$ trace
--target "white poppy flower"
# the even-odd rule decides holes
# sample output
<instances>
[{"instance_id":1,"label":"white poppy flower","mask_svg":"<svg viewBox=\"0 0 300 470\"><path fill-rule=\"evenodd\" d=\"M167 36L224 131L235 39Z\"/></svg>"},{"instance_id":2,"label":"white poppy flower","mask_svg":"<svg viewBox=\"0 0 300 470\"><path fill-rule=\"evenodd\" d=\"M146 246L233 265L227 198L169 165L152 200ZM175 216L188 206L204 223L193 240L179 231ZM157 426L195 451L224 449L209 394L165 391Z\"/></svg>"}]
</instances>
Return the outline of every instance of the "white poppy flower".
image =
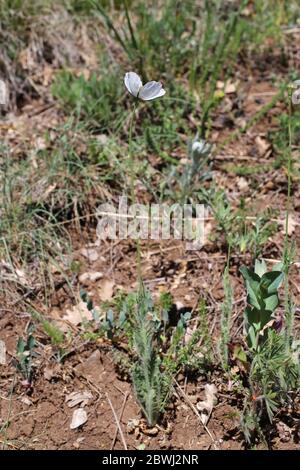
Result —
<instances>
[{"instance_id":1,"label":"white poppy flower","mask_svg":"<svg viewBox=\"0 0 300 470\"><path fill-rule=\"evenodd\" d=\"M149 101L161 97L165 94L165 90L162 88L162 84L160 82L152 81L148 82L143 86L142 82L139 76L134 72L129 72L125 74L124 81L126 87L129 92L135 97L143 100L144 101Z\"/></svg>"}]
</instances>

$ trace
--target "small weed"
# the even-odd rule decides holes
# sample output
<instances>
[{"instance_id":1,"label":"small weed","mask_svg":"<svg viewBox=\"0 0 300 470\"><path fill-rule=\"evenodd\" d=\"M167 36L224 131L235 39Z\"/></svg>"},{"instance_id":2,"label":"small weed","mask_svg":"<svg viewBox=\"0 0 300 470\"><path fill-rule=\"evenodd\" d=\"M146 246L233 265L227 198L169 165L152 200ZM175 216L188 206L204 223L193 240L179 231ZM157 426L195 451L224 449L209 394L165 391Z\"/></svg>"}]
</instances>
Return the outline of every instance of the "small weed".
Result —
<instances>
[{"instance_id":1,"label":"small weed","mask_svg":"<svg viewBox=\"0 0 300 470\"><path fill-rule=\"evenodd\" d=\"M209 190L202 189L199 194L200 200L206 202L211 209L217 224L217 233L225 236L226 246L241 253L248 251L252 252L255 258L262 250L269 237L276 232L277 224L270 221L270 211L266 211L257 217L249 217L246 211L242 200L238 209L233 209L230 204L224 191L212 188Z\"/></svg>"},{"instance_id":2,"label":"small weed","mask_svg":"<svg viewBox=\"0 0 300 470\"><path fill-rule=\"evenodd\" d=\"M168 190L164 190L165 194L172 196L176 200L183 202L187 202L199 188L200 183L210 178L210 163L212 146L203 140L199 140L197 136L188 144L188 157L186 162L183 167L181 172L179 171L179 167L177 166L172 167L170 172L166 180L166 186L168 186ZM174 192L174 187L176 188Z\"/></svg>"},{"instance_id":3,"label":"small weed","mask_svg":"<svg viewBox=\"0 0 300 470\"><path fill-rule=\"evenodd\" d=\"M33 366L34 350L36 343L33 334L34 330L34 326L30 325L27 330L25 341L21 336L19 339L17 345L17 354L16 365L17 369L21 374L23 378L22 384L30 391L32 387L33 375L34 370Z\"/></svg>"},{"instance_id":4,"label":"small weed","mask_svg":"<svg viewBox=\"0 0 300 470\"><path fill-rule=\"evenodd\" d=\"M248 295L247 300L249 305L245 312L245 323L247 338L248 348L253 351L259 351L263 343L266 341L268 328L275 311L279 304L278 290L283 280L284 276L282 269L282 264L274 266L272 272L267 272L267 267L264 261L260 262L256 259L254 272L245 267L241 267L241 272L246 282L247 291Z\"/></svg>"},{"instance_id":5,"label":"small weed","mask_svg":"<svg viewBox=\"0 0 300 470\"><path fill-rule=\"evenodd\" d=\"M101 77L94 73L87 79L83 76L78 77L68 71L64 71L57 75L55 83L53 85L52 90L54 97L58 98L67 111L73 113L77 119L84 121L86 127L95 132L105 132L108 128L112 131L118 128L119 123L123 120L122 111L122 103L124 94L122 92L122 85L119 78L120 74L115 72L107 73ZM103 65L106 69L108 65ZM114 128L111 127L114 122Z\"/></svg>"},{"instance_id":6,"label":"small weed","mask_svg":"<svg viewBox=\"0 0 300 470\"><path fill-rule=\"evenodd\" d=\"M173 303L170 294L165 293L161 296L157 305L155 305L149 292L142 285L137 293L130 294L121 300L112 308L117 307L118 315L111 313L114 318L113 344L117 345L116 338L121 338L125 333L129 344L129 351L133 358L134 364L129 367L128 357L122 352L115 350L116 363L123 375L131 375L132 380L136 395L145 416L150 426L156 425L171 396L173 379L181 370L185 373L194 373L198 374L200 370L207 371L212 357L212 348L208 325L207 314L205 304L201 303L199 307L199 315L198 322L187 343L185 337L190 318L190 312L182 314L174 327L170 327L170 313Z\"/></svg>"},{"instance_id":7,"label":"small weed","mask_svg":"<svg viewBox=\"0 0 300 470\"><path fill-rule=\"evenodd\" d=\"M283 280L282 264L274 267L272 271L268 271L264 262L256 260L254 272L244 267L240 269L246 282L248 296L247 300L249 305L245 312L245 325L246 339L248 346L248 360L250 365L249 380L251 395L246 403L242 422L242 426L246 439L251 442L256 431L263 438L263 430L262 425L265 412L271 422L275 413L279 407L292 403L294 392L299 388L300 378L299 356L300 352L299 341L293 338L291 344L291 348L286 349L286 342L282 319L275 317L274 313L279 304L278 289Z\"/></svg>"},{"instance_id":8,"label":"small weed","mask_svg":"<svg viewBox=\"0 0 300 470\"><path fill-rule=\"evenodd\" d=\"M223 276L224 296L224 301L222 305L221 328L221 336L219 346L219 350L221 361L222 366L224 370L228 370L228 346L230 342L230 334L231 320L233 305L233 292L230 280L229 269L227 265Z\"/></svg>"}]
</instances>

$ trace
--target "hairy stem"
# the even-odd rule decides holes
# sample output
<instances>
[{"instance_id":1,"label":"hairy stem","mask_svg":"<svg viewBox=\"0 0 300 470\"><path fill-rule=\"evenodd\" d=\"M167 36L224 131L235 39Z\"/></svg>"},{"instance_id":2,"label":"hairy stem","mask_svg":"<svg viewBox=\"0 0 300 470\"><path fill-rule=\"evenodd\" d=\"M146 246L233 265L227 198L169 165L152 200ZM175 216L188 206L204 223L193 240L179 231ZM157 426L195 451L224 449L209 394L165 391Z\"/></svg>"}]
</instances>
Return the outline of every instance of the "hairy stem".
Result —
<instances>
[{"instance_id":1,"label":"hairy stem","mask_svg":"<svg viewBox=\"0 0 300 470\"><path fill-rule=\"evenodd\" d=\"M136 199L134 186L135 178L135 168L134 170L135 161L132 147L133 139L132 137L136 111L137 107L137 103L135 101L133 111L131 116L129 132L129 154L130 176L130 190L131 202L136 205ZM141 252L140 241L138 237L136 240L137 266L138 274L138 280L140 284L142 280L141 269Z\"/></svg>"}]
</instances>

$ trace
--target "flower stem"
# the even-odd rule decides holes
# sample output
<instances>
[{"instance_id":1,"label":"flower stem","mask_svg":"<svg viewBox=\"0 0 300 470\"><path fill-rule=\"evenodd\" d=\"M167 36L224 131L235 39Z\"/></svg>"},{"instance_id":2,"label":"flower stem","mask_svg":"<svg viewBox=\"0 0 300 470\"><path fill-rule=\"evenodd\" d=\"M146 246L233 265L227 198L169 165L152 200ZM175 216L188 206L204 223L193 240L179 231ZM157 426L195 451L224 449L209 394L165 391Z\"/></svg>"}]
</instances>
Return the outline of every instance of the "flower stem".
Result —
<instances>
[{"instance_id":1,"label":"flower stem","mask_svg":"<svg viewBox=\"0 0 300 470\"><path fill-rule=\"evenodd\" d=\"M292 332L293 322L293 308L292 301L290 297L289 286L289 272L291 260L290 261L291 253L289 238L289 218L291 206L291 199L292 179L291 175L292 169L292 87L288 87L288 148L287 171L287 185L288 183L287 192L286 214L285 227L285 237L284 244L283 261L285 277L284 287L285 303L285 338L286 348L290 350L290 340Z\"/></svg>"},{"instance_id":2,"label":"flower stem","mask_svg":"<svg viewBox=\"0 0 300 470\"><path fill-rule=\"evenodd\" d=\"M287 199L286 211L285 230L284 255L285 268L288 270L289 268L289 241L288 236L290 207L291 205L291 184L292 186L291 177L292 155L292 92L291 88L288 88L288 150L287 173L288 178Z\"/></svg>"},{"instance_id":3,"label":"flower stem","mask_svg":"<svg viewBox=\"0 0 300 470\"><path fill-rule=\"evenodd\" d=\"M136 111L137 107L137 102L135 102L132 113L130 122L129 135L129 154L130 176L130 195L132 204L136 204L136 199L134 186L135 178L135 170L134 166L135 162L132 146L133 138L132 140L133 129L135 118ZM137 266L138 272L138 280L140 285L142 280L141 269L141 252L140 241L138 237L136 240Z\"/></svg>"}]
</instances>

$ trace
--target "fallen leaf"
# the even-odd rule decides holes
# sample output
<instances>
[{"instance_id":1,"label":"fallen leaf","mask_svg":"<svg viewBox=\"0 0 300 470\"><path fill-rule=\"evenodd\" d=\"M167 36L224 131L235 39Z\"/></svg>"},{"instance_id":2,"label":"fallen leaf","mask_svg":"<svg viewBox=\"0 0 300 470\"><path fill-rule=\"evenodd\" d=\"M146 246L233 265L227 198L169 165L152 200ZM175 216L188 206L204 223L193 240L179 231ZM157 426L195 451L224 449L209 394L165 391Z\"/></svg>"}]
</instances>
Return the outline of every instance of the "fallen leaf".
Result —
<instances>
[{"instance_id":1,"label":"fallen leaf","mask_svg":"<svg viewBox=\"0 0 300 470\"><path fill-rule=\"evenodd\" d=\"M53 366L46 366L44 369L44 378L49 381L53 380L52 379L52 378L56 378L60 376L61 372L61 366L60 364L56 364Z\"/></svg>"},{"instance_id":2,"label":"fallen leaf","mask_svg":"<svg viewBox=\"0 0 300 470\"><path fill-rule=\"evenodd\" d=\"M127 424L127 431L129 434L134 432L137 427L138 429L140 421L137 419L129 419L128 423Z\"/></svg>"},{"instance_id":3,"label":"fallen leaf","mask_svg":"<svg viewBox=\"0 0 300 470\"><path fill-rule=\"evenodd\" d=\"M241 11L241 15L243 16L247 16L245 17L251 16L251 15L253 12L251 8L247 7L246 7Z\"/></svg>"},{"instance_id":4,"label":"fallen leaf","mask_svg":"<svg viewBox=\"0 0 300 470\"><path fill-rule=\"evenodd\" d=\"M143 434L147 435L148 436L156 436L158 433L158 428L156 427L152 427L154 428L143 428L142 430Z\"/></svg>"},{"instance_id":5,"label":"fallen leaf","mask_svg":"<svg viewBox=\"0 0 300 470\"><path fill-rule=\"evenodd\" d=\"M43 72L43 86L47 87L51 83L54 73L54 72L53 68L49 66L45 66Z\"/></svg>"},{"instance_id":6,"label":"fallen leaf","mask_svg":"<svg viewBox=\"0 0 300 470\"><path fill-rule=\"evenodd\" d=\"M5 341L0 340L0 364L2 365L6 365L6 346L4 342Z\"/></svg>"},{"instance_id":7,"label":"fallen leaf","mask_svg":"<svg viewBox=\"0 0 300 470\"><path fill-rule=\"evenodd\" d=\"M107 135L105 134L98 134L100 135L95 135L95 137L100 144L105 145L106 145L109 139Z\"/></svg>"},{"instance_id":8,"label":"fallen leaf","mask_svg":"<svg viewBox=\"0 0 300 470\"><path fill-rule=\"evenodd\" d=\"M78 437L74 443L73 442L73 447L77 449L81 448L80 447L80 445L85 439L85 437Z\"/></svg>"},{"instance_id":9,"label":"fallen leaf","mask_svg":"<svg viewBox=\"0 0 300 470\"><path fill-rule=\"evenodd\" d=\"M24 271L20 269L16 268L15 271L15 272L18 277L20 281L23 285L29 285L29 283L26 277L26 275Z\"/></svg>"},{"instance_id":10,"label":"fallen leaf","mask_svg":"<svg viewBox=\"0 0 300 470\"><path fill-rule=\"evenodd\" d=\"M245 192L249 190L249 186L247 180L243 177L239 177L237 181L237 185L240 190L241 191L245 191Z\"/></svg>"},{"instance_id":11,"label":"fallen leaf","mask_svg":"<svg viewBox=\"0 0 300 470\"><path fill-rule=\"evenodd\" d=\"M237 89L236 84L229 82L228 81L226 85L225 86L225 90L224 88L225 94L230 94L235 93Z\"/></svg>"},{"instance_id":12,"label":"fallen leaf","mask_svg":"<svg viewBox=\"0 0 300 470\"><path fill-rule=\"evenodd\" d=\"M36 64L35 63L32 53L31 49L28 47L21 51L18 58L19 60L19 62L24 70L32 70L34 69Z\"/></svg>"},{"instance_id":13,"label":"fallen leaf","mask_svg":"<svg viewBox=\"0 0 300 470\"><path fill-rule=\"evenodd\" d=\"M77 408L79 409L74 410L73 417L72 415L72 420L70 424L70 429L72 430L77 428L81 426L87 422L87 415L86 411L82 408Z\"/></svg>"},{"instance_id":14,"label":"fallen leaf","mask_svg":"<svg viewBox=\"0 0 300 470\"><path fill-rule=\"evenodd\" d=\"M53 369L50 367L45 367L44 372L44 378L50 382L54 375L53 373Z\"/></svg>"},{"instance_id":15,"label":"fallen leaf","mask_svg":"<svg viewBox=\"0 0 300 470\"><path fill-rule=\"evenodd\" d=\"M74 325L76 326L83 322L84 321L92 321L93 319L92 313L87 307L86 303L82 301L81 301L75 306L74 306L70 309L66 310L66 314L63 316L63 320L68 321Z\"/></svg>"},{"instance_id":16,"label":"fallen leaf","mask_svg":"<svg viewBox=\"0 0 300 470\"><path fill-rule=\"evenodd\" d=\"M79 276L79 282L84 285L88 285L90 282L92 283L97 281L104 276L102 272L85 272Z\"/></svg>"},{"instance_id":17,"label":"fallen leaf","mask_svg":"<svg viewBox=\"0 0 300 470\"><path fill-rule=\"evenodd\" d=\"M281 442L288 442L291 440L292 434L291 430L284 422L280 421L276 424L277 431Z\"/></svg>"},{"instance_id":18,"label":"fallen leaf","mask_svg":"<svg viewBox=\"0 0 300 470\"><path fill-rule=\"evenodd\" d=\"M193 326L193 328L188 326L186 329L186 331L184 337L184 344L188 344L188 343L193 337L194 331L195 333L195 329Z\"/></svg>"},{"instance_id":19,"label":"fallen leaf","mask_svg":"<svg viewBox=\"0 0 300 470\"><path fill-rule=\"evenodd\" d=\"M204 389L206 398L204 401L198 402L196 406L200 413L201 420L204 426L208 423L208 422L212 412L214 404L216 400L217 390L216 386L213 384L206 384Z\"/></svg>"},{"instance_id":20,"label":"fallen leaf","mask_svg":"<svg viewBox=\"0 0 300 470\"><path fill-rule=\"evenodd\" d=\"M101 367L101 355L99 350L97 349L83 362L78 364L75 368L75 373L77 377L83 376L87 379L91 381L93 384L99 377L99 371Z\"/></svg>"},{"instance_id":21,"label":"fallen leaf","mask_svg":"<svg viewBox=\"0 0 300 470\"><path fill-rule=\"evenodd\" d=\"M158 429L156 426L152 427L148 427L148 425L146 421L145 420L141 420L140 423L139 429L143 432L143 434L150 436L156 436L158 433Z\"/></svg>"},{"instance_id":22,"label":"fallen leaf","mask_svg":"<svg viewBox=\"0 0 300 470\"><path fill-rule=\"evenodd\" d=\"M99 254L96 249L90 248L83 248L80 250L80 254L84 256L84 257L88 259L88 261L93 262L99 259Z\"/></svg>"},{"instance_id":23,"label":"fallen leaf","mask_svg":"<svg viewBox=\"0 0 300 470\"><path fill-rule=\"evenodd\" d=\"M113 295L113 291L114 287L115 284L113 280L105 279L104 279L99 290L99 294L100 298L102 301L106 301L111 299Z\"/></svg>"},{"instance_id":24,"label":"fallen leaf","mask_svg":"<svg viewBox=\"0 0 300 470\"><path fill-rule=\"evenodd\" d=\"M73 392L66 396L65 401L66 401L68 406L71 408L80 404L83 408L87 404L89 400L93 398L92 393L89 391L84 390L86 391L83 391Z\"/></svg>"},{"instance_id":25,"label":"fallen leaf","mask_svg":"<svg viewBox=\"0 0 300 470\"><path fill-rule=\"evenodd\" d=\"M26 396L22 397L20 401L24 404L28 406L30 406L34 403L27 397Z\"/></svg>"},{"instance_id":26,"label":"fallen leaf","mask_svg":"<svg viewBox=\"0 0 300 470\"><path fill-rule=\"evenodd\" d=\"M35 141L35 150L39 151L41 150L45 150L47 148L47 144L45 139L42 137L37 137Z\"/></svg>"},{"instance_id":27,"label":"fallen leaf","mask_svg":"<svg viewBox=\"0 0 300 470\"><path fill-rule=\"evenodd\" d=\"M259 136L258 135L255 139L255 143L257 147L259 155L262 157L266 154L271 147L271 145L266 139Z\"/></svg>"}]
</instances>

